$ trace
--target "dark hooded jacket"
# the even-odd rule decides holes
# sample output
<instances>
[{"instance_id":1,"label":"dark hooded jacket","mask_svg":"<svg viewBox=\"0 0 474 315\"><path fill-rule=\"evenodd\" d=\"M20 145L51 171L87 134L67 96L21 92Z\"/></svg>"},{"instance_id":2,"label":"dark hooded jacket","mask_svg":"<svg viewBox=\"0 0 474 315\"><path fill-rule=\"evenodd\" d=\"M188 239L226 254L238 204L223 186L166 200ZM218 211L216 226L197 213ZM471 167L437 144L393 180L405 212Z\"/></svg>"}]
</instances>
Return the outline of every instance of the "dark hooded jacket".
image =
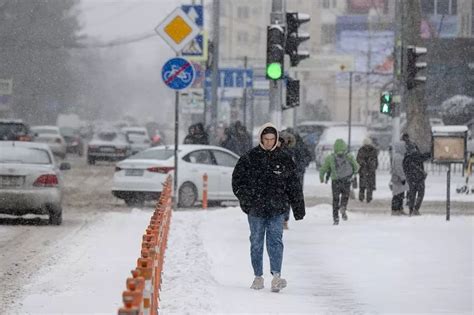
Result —
<instances>
[{"instance_id":1,"label":"dark hooded jacket","mask_svg":"<svg viewBox=\"0 0 474 315\"><path fill-rule=\"evenodd\" d=\"M277 142L271 150L266 151L261 143L260 144L241 156L233 172L232 179L232 185L233 191L239 200L242 210L249 215L260 217L270 217L285 213L291 205L296 220L304 219L305 213L305 207L303 193L301 185L296 173L296 167L290 155L277 147ZM278 130L271 124L264 124L259 133L259 137L261 140L261 133L265 128L270 127L275 129L276 137L278 140Z\"/></svg>"},{"instance_id":2,"label":"dark hooded jacket","mask_svg":"<svg viewBox=\"0 0 474 315\"><path fill-rule=\"evenodd\" d=\"M360 188L367 189L376 190L376 170L378 167L378 153L376 148L371 144L365 144L359 149L356 160L358 162L359 166Z\"/></svg>"}]
</instances>

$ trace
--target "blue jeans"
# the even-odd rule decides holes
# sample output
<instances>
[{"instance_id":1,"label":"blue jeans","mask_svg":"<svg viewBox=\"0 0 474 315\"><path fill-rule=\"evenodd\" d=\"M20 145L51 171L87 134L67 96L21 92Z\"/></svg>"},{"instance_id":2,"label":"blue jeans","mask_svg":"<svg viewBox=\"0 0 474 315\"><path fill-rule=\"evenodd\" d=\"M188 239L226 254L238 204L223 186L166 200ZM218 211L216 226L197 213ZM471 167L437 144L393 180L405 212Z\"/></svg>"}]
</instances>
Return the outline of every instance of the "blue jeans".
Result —
<instances>
[{"instance_id":1,"label":"blue jeans","mask_svg":"<svg viewBox=\"0 0 474 315\"><path fill-rule=\"evenodd\" d=\"M265 234L266 234L266 246L270 261L270 270L272 274L281 273L282 260L283 256L283 248L284 248L282 240L283 232L283 225L285 214L282 214L267 218L259 217L248 215L248 220L250 228L251 258L252 266L254 270L254 276L263 276L263 250Z\"/></svg>"}]
</instances>

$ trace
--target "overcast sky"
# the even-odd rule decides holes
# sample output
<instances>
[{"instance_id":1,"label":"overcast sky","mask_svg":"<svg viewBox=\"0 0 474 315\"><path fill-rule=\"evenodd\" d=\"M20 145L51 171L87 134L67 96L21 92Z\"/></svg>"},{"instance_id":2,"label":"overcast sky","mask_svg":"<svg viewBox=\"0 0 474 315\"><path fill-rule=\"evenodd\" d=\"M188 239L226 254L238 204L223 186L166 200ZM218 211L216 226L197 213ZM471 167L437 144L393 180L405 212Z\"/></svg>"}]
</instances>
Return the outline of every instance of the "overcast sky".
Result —
<instances>
[{"instance_id":1,"label":"overcast sky","mask_svg":"<svg viewBox=\"0 0 474 315\"><path fill-rule=\"evenodd\" d=\"M154 33L154 28L158 25L177 7L181 5L181 1L171 0L82 0L79 7L82 13L83 34L93 38L102 43L107 43L113 40L134 38L143 35ZM150 100L146 99L135 102L126 114L148 113L157 108L163 109L167 112L166 117L172 115L173 109L173 91L165 87L161 79L161 68L166 60L175 56L175 52L170 48L160 36L156 34L156 36L137 42L113 48L101 49L106 54L112 54L118 50L127 56L126 60L127 74L123 80L145 81L146 89L153 91L156 100ZM164 112L160 111L161 117ZM183 3L190 3L189 0Z\"/></svg>"}]
</instances>

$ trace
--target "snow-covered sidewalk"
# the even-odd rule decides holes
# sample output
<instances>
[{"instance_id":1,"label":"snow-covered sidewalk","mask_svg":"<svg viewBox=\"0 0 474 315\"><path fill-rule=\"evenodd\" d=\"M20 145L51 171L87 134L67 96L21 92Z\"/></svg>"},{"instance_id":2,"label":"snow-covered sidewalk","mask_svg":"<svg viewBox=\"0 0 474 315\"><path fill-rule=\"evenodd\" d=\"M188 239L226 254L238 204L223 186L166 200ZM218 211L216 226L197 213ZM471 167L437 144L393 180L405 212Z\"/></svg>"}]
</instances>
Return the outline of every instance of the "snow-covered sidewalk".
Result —
<instances>
[{"instance_id":1,"label":"snow-covered sidewalk","mask_svg":"<svg viewBox=\"0 0 474 315\"><path fill-rule=\"evenodd\" d=\"M249 255L249 231L246 217L238 207L213 210L179 211L173 214L171 231L165 264L160 314L241 313L300 313L323 314L412 313L438 313L473 314L473 217L457 216L447 223L443 216L397 217L349 213L349 221L332 227L330 205L321 205L307 209L307 215L303 221L290 221L290 229L284 233L285 250L282 274L288 281L288 287L278 293L270 293L269 286L268 260L264 262L266 286L265 290L257 291L249 289L253 276ZM21 289L22 297L10 309L11 314L98 313L115 313L121 304L121 292L139 253L141 235L151 215L151 211L134 209L131 213L106 213L86 229L79 230L56 254L50 265L42 266L29 285Z\"/></svg>"}]
</instances>

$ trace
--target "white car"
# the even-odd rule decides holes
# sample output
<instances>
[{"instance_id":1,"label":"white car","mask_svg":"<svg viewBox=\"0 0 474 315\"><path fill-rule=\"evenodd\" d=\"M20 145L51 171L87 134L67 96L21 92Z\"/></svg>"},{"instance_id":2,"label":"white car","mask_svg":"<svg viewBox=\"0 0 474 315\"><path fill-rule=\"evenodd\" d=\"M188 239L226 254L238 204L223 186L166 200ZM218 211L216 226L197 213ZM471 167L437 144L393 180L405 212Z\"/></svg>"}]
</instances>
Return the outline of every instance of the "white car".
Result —
<instances>
[{"instance_id":1,"label":"white car","mask_svg":"<svg viewBox=\"0 0 474 315\"><path fill-rule=\"evenodd\" d=\"M231 184L233 169L239 158L236 154L226 149L217 146L199 145L180 145L178 153L178 205L182 207L191 207L198 201L202 201L203 189L203 174L208 174L208 200L218 202L232 200L237 200L233 193ZM174 146L159 146L148 149L117 163L113 183L112 191L113 195L125 201L129 205L142 205L145 200L156 200L159 196L166 178L169 174L174 175Z\"/></svg>"},{"instance_id":2,"label":"white car","mask_svg":"<svg viewBox=\"0 0 474 315\"><path fill-rule=\"evenodd\" d=\"M47 144L55 155L64 159L66 155L67 149L67 144L60 131L60 128L56 126L35 126L30 129L36 135L34 141Z\"/></svg>"},{"instance_id":3,"label":"white car","mask_svg":"<svg viewBox=\"0 0 474 315\"><path fill-rule=\"evenodd\" d=\"M115 130L110 130L106 129L95 133L92 139L88 144L88 148L87 157L88 164L93 165L99 160L108 161L113 161L122 160L126 158L132 154L131 146L126 136L122 133Z\"/></svg>"},{"instance_id":4,"label":"white car","mask_svg":"<svg viewBox=\"0 0 474 315\"><path fill-rule=\"evenodd\" d=\"M134 154L147 149L151 147L151 141L146 128L144 127L123 127L121 130L127 137L131 145L133 155Z\"/></svg>"},{"instance_id":5,"label":"white car","mask_svg":"<svg viewBox=\"0 0 474 315\"><path fill-rule=\"evenodd\" d=\"M37 214L49 214L49 223L55 225L61 224L62 220L62 208L61 204L63 195L63 185L60 170L70 169L70 164L62 162L59 168L55 162L54 157L48 145L42 143L5 141L0 143L0 213L15 215L22 215L30 213Z\"/></svg>"}]
</instances>

